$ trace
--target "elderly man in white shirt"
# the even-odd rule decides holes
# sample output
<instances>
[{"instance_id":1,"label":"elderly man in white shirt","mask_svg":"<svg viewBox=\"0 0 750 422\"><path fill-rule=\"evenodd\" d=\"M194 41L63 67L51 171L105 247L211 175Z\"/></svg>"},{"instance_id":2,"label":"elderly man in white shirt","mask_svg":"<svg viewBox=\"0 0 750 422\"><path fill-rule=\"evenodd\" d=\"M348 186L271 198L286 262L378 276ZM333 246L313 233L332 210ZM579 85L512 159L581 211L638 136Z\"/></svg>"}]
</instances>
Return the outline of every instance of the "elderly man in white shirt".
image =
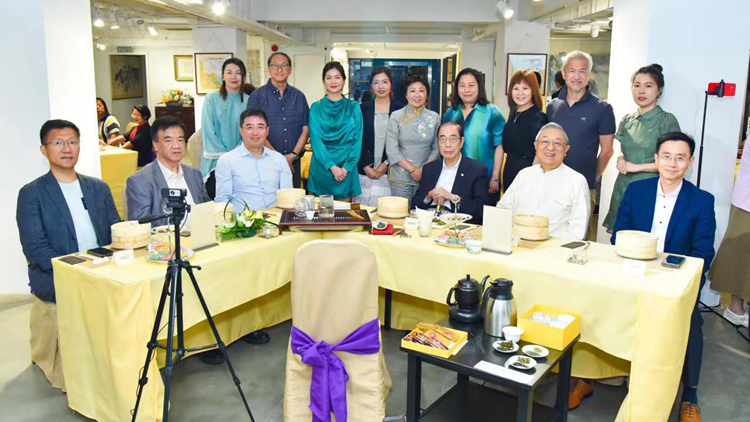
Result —
<instances>
[{"instance_id":1,"label":"elderly man in white shirt","mask_svg":"<svg viewBox=\"0 0 750 422\"><path fill-rule=\"evenodd\" d=\"M551 236L580 240L585 239L590 211L590 196L588 186L584 176L565 165L563 161L570 147L568 138L563 128L555 123L547 123L538 133L535 142L537 164L520 171L514 181L502 197L496 206L512 210L513 214L531 214L549 217L549 232Z\"/></svg>"},{"instance_id":2,"label":"elderly man in white shirt","mask_svg":"<svg viewBox=\"0 0 750 422\"><path fill-rule=\"evenodd\" d=\"M146 217L165 214L164 202L161 192L161 188L182 189L187 190L186 202L191 205L210 201L204 185L200 171L180 163L186 151L185 129L182 123L174 117L168 116L156 119L151 127L152 137L152 144L156 153L156 159L128 178L126 190L127 202L127 216L129 220L135 220ZM166 218L151 223L155 226L168 224Z\"/></svg>"}]
</instances>

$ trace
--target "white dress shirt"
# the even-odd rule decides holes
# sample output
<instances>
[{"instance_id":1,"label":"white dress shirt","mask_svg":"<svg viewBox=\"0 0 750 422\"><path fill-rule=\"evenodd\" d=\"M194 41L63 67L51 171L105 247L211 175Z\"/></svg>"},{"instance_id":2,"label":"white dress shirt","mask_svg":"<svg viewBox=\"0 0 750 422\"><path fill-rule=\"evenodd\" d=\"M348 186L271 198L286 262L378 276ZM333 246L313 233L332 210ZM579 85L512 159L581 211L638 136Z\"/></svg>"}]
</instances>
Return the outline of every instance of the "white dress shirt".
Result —
<instances>
[{"instance_id":1,"label":"white dress shirt","mask_svg":"<svg viewBox=\"0 0 750 422\"><path fill-rule=\"evenodd\" d=\"M562 163L557 169L544 172L539 163L520 171L497 205L498 207L512 210L513 214L529 214L549 217L549 232L551 236L580 240L585 238L590 212L590 196L587 182L584 176Z\"/></svg>"},{"instance_id":2,"label":"white dress shirt","mask_svg":"<svg viewBox=\"0 0 750 422\"><path fill-rule=\"evenodd\" d=\"M455 180L462 157L459 153L459 159L453 167L448 167L444 158L443 160L442 169L437 182L436 183L435 188L441 187L448 191L452 193L452 191ZM453 205L450 201L446 201L443 205L453 210ZM425 203L429 203L436 205L435 200L428 200L426 195L425 198Z\"/></svg>"},{"instance_id":3,"label":"white dress shirt","mask_svg":"<svg viewBox=\"0 0 750 422\"><path fill-rule=\"evenodd\" d=\"M657 190L654 213L651 231L652 234L658 237L657 248L658 252L664 252L664 244L670 220L680 191L682 187L682 183L673 191L668 194L663 193L661 182L661 177L657 184Z\"/></svg>"}]
</instances>

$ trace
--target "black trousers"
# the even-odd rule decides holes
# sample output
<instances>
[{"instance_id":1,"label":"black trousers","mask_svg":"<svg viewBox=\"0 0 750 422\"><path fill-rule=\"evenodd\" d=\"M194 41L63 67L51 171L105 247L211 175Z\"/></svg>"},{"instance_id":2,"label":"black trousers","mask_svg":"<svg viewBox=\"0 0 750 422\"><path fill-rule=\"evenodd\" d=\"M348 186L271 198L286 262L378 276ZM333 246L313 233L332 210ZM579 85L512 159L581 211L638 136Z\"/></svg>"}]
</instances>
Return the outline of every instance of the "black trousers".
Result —
<instances>
[{"instance_id":1,"label":"black trousers","mask_svg":"<svg viewBox=\"0 0 750 422\"><path fill-rule=\"evenodd\" d=\"M691 321L687 347L685 361L683 368L682 381L684 387L697 387L699 380L702 362L703 344L703 337L702 326L704 321L698 308L698 299L696 296L696 302L691 317ZM699 296L705 282L705 280L702 280L698 295Z\"/></svg>"},{"instance_id":2,"label":"black trousers","mask_svg":"<svg viewBox=\"0 0 750 422\"><path fill-rule=\"evenodd\" d=\"M293 183L293 188L301 188L301 182L302 184L301 177L301 155L300 158L296 159L292 164L293 171L292 175Z\"/></svg>"}]
</instances>

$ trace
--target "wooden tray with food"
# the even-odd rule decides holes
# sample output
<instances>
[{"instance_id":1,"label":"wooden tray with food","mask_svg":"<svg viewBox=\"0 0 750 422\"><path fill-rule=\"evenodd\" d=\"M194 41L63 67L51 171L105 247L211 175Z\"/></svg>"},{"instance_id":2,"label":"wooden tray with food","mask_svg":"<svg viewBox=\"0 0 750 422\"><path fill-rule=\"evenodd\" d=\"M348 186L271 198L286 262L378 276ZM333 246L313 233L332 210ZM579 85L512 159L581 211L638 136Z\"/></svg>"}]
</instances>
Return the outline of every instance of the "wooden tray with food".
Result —
<instances>
[{"instance_id":1,"label":"wooden tray with food","mask_svg":"<svg viewBox=\"0 0 750 422\"><path fill-rule=\"evenodd\" d=\"M334 218L321 218L319 212L315 211L311 219L306 216L297 216L293 210L283 210L280 221L279 226L282 230L309 231L342 231L365 230L370 231L372 224L369 214L366 210L334 210Z\"/></svg>"},{"instance_id":2,"label":"wooden tray with food","mask_svg":"<svg viewBox=\"0 0 750 422\"><path fill-rule=\"evenodd\" d=\"M435 324L431 324L422 322L417 324L417 327L404 337L401 341L401 347L436 356L447 358L457 352L466 342L468 338L468 333L463 331L448 328Z\"/></svg>"}]
</instances>

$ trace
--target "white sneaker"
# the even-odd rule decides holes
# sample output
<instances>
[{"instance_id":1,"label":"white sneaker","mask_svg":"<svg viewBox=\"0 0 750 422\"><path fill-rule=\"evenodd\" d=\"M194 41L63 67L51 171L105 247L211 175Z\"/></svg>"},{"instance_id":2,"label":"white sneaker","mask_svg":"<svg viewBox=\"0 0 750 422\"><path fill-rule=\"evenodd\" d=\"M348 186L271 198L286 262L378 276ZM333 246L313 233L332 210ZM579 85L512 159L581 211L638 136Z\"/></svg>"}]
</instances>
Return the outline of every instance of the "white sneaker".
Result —
<instances>
[{"instance_id":1,"label":"white sneaker","mask_svg":"<svg viewBox=\"0 0 750 422\"><path fill-rule=\"evenodd\" d=\"M738 315L733 312L727 307L723 313L724 318L725 318L735 325L741 325L748 329L749 321L749 315L746 311L743 315Z\"/></svg>"}]
</instances>

